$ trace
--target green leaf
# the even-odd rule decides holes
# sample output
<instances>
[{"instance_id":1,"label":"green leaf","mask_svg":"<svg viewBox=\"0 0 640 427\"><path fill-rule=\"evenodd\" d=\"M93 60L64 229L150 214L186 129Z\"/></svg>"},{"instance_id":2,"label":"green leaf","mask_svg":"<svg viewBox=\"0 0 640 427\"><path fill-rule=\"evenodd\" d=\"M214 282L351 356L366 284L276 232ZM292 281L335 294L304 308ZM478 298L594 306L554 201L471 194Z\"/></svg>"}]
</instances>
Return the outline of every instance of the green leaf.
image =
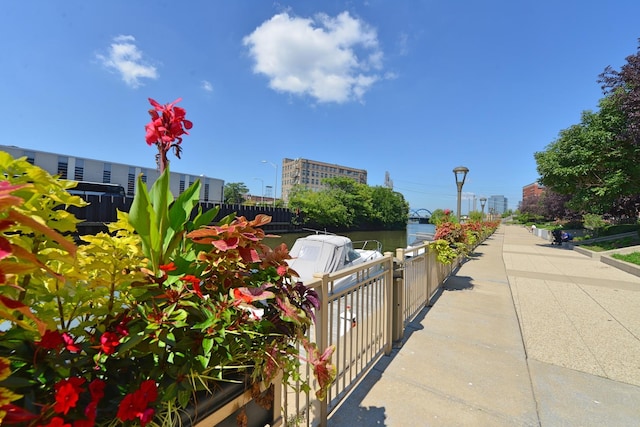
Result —
<instances>
[{"instance_id":1,"label":"green leaf","mask_svg":"<svg viewBox=\"0 0 640 427\"><path fill-rule=\"evenodd\" d=\"M172 254L179 245L182 239L185 226L189 219L192 211L198 203L200 186L200 181L198 180L177 197L178 198L169 206L168 213L169 229L164 237L163 248L164 254L168 255Z\"/></svg>"},{"instance_id":2,"label":"green leaf","mask_svg":"<svg viewBox=\"0 0 640 427\"><path fill-rule=\"evenodd\" d=\"M218 206L207 211L203 213L199 212L195 218L193 223L195 228L199 228L202 226L211 224L219 212L221 208Z\"/></svg>"},{"instance_id":3,"label":"green leaf","mask_svg":"<svg viewBox=\"0 0 640 427\"><path fill-rule=\"evenodd\" d=\"M211 338L204 338L202 341L202 346L203 352L204 354L208 354L210 353L212 349L214 344L214 340Z\"/></svg>"},{"instance_id":4,"label":"green leaf","mask_svg":"<svg viewBox=\"0 0 640 427\"><path fill-rule=\"evenodd\" d=\"M141 333L134 335L129 335L126 341L121 344L118 348L118 352L120 353L124 353L130 350L135 347L141 342L144 340L145 335L142 331Z\"/></svg>"},{"instance_id":5,"label":"green leaf","mask_svg":"<svg viewBox=\"0 0 640 427\"><path fill-rule=\"evenodd\" d=\"M153 208L146 187L139 176L138 185L138 189L129 212L129 221L138 235L141 237L143 245L143 251L146 257L152 258L151 230L152 226L152 222L150 216L153 212Z\"/></svg>"}]
</instances>

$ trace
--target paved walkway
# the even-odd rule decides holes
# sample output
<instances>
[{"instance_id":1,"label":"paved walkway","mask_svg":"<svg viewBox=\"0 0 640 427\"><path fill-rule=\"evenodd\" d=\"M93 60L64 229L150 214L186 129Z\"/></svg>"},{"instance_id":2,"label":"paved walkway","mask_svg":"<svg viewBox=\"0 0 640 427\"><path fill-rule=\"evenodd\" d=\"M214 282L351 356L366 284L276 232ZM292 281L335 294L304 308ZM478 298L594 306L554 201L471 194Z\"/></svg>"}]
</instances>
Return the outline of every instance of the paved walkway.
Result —
<instances>
[{"instance_id":1,"label":"paved walkway","mask_svg":"<svg viewBox=\"0 0 640 427\"><path fill-rule=\"evenodd\" d=\"M406 331L404 342L389 356L382 359L329 420L330 426L596 426L640 426L640 279L570 250L555 246L531 234L522 226L502 225L445 284L433 307L422 312Z\"/></svg>"}]
</instances>

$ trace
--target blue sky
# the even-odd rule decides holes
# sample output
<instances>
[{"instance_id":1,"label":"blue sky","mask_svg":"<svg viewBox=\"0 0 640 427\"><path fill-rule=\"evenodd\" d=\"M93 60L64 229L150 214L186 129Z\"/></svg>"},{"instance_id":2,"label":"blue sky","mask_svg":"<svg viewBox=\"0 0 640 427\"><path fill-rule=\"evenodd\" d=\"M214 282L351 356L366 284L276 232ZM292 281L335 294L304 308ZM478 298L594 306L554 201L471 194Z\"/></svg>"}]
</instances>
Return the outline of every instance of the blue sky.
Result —
<instances>
[{"instance_id":1,"label":"blue sky","mask_svg":"<svg viewBox=\"0 0 640 427\"><path fill-rule=\"evenodd\" d=\"M397 1L386 0L352 1L144 1L112 0L107 2L26 0L4 2L0 67L0 112L4 120L1 143L39 150L154 168L155 148L147 146L144 139L149 97L165 104L178 98L195 126L184 140L182 160L171 157L173 171L193 173L244 183L257 195L275 180L274 168L261 160L280 165L283 158L305 158L368 170L368 185L382 185L388 171L397 191L403 193L413 209L456 208L456 187L452 169L460 164L469 168L462 211L468 210L470 196L505 195L513 209L521 199L522 187L538 179L533 155L555 140L559 131L579 122L582 110L596 109L602 93L596 79L608 64L617 69L638 49L640 5L638 0L584 1L577 0Z\"/></svg>"}]
</instances>

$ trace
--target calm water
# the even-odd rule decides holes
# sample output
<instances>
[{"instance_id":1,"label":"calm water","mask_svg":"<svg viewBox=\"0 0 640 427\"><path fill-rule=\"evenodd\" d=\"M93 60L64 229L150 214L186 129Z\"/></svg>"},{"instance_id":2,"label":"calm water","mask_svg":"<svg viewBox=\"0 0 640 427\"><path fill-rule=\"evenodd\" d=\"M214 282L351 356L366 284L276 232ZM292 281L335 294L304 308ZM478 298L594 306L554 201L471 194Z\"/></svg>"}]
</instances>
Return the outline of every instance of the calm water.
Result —
<instances>
[{"instance_id":1,"label":"calm water","mask_svg":"<svg viewBox=\"0 0 640 427\"><path fill-rule=\"evenodd\" d=\"M429 233L433 234L435 231L435 226L431 224L408 223L406 230L386 231L350 232L340 234L349 237L352 241L377 240L381 242L383 246L383 252L389 251L394 253L397 248L404 248L415 240L423 233ZM274 247L284 242L290 249L297 238L311 234L311 232L297 233L282 234L279 238L269 239L265 239L265 243L272 247Z\"/></svg>"}]
</instances>

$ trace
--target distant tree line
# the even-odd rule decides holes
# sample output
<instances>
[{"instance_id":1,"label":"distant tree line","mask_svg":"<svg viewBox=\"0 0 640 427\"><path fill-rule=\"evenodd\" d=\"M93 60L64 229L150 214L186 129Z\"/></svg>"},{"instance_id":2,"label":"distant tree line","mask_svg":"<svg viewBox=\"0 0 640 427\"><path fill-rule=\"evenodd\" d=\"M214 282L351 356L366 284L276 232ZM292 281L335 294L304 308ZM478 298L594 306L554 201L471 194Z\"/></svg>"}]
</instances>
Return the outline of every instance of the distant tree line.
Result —
<instances>
[{"instance_id":1,"label":"distant tree line","mask_svg":"<svg viewBox=\"0 0 640 427\"><path fill-rule=\"evenodd\" d=\"M604 94L597 111L583 111L581 122L561 131L557 139L547 146L545 150L534 154L541 183L547 189L542 196L523 201L519 211L547 217L564 218L589 214L608 214L617 217L636 217L640 207L640 45L635 55L628 56L625 63L618 72L608 66L598 79Z\"/></svg>"},{"instance_id":2,"label":"distant tree line","mask_svg":"<svg viewBox=\"0 0 640 427\"><path fill-rule=\"evenodd\" d=\"M289 194L288 201L289 208L296 214L298 223L305 227L322 229L341 230L368 230L401 229L405 228L408 221L409 206L402 194L395 192L390 188L379 186L373 187L359 183L352 179L344 177L325 178L322 182L328 187L319 191L314 191L302 185L294 186Z\"/></svg>"},{"instance_id":3,"label":"distant tree line","mask_svg":"<svg viewBox=\"0 0 640 427\"><path fill-rule=\"evenodd\" d=\"M371 187L346 177L325 178L322 182L328 186L324 190L314 191L304 186L298 185L293 187L289 193L288 202L288 209L294 213L294 224L309 228L326 229L333 231L356 230L377 230L400 229L405 228L408 221L409 204L405 200L403 195L385 187L377 186ZM248 192L247 186L243 183L226 183L224 189L224 202L230 204L246 204L245 196ZM282 201L278 200L277 204L281 207Z\"/></svg>"}]
</instances>

